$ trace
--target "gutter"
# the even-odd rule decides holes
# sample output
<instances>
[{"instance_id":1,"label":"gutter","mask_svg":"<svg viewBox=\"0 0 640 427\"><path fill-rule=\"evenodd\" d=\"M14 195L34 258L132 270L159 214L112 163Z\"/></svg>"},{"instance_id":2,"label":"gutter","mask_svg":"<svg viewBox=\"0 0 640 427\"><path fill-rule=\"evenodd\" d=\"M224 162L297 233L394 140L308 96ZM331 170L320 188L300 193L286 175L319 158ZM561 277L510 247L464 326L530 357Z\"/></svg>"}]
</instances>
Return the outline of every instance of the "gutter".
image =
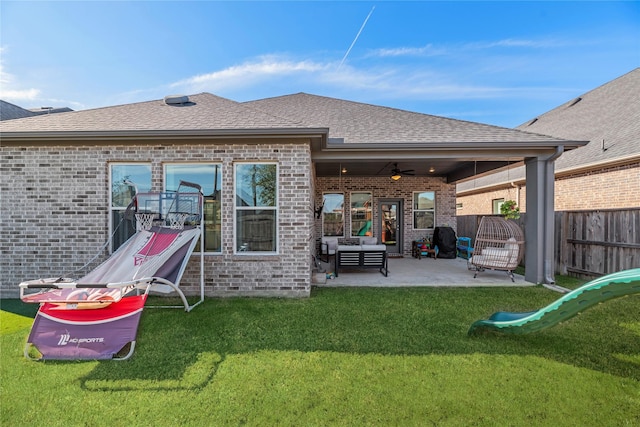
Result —
<instances>
[{"instance_id":1,"label":"gutter","mask_svg":"<svg viewBox=\"0 0 640 427\"><path fill-rule=\"evenodd\" d=\"M427 142L379 142L371 143L353 142L349 143L341 142L333 142L336 138L329 138L326 144L322 147L322 151L329 152L339 152L352 151L356 152L365 151L370 151L387 150L391 149L399 151L431 148L441 150L463 150L471 148L477 150L479 144L482 144L481 149L491 150L496 149L525 150L533 148L538 149L558 149L558 147L566 147L570 149L578 148L586 145L589 141L560 140L556 139L529 141L449 141Z\"/></svg>"},{"instance_id":2,"label":"gutter","mask_svg":"<svg viewBox=\"0 0 640 427\"><path fill-rule=\"evenodd\" d=\"M24 132L16 131L0 132L0 139L5 143L9 142L18 143L27 141L31 142L40 141L81 141L91 140L95 141L104 140L142 140L213 139L236 138L255 138L296 137L320 137L326 141L329 132L329 128L254 128L252 129L221 129L161 130L129 130L107 131L28 131Z\"/></svg>"},{"instance_id":3,"label":"gutter","mask_svg":"<svg viewBox=\"0 0 640 427\"><path fill-rule=\"evenodd\" d=\"M553 264L554 260L552 255L553 253L553 239L551 236L552 243L548 244L549 242L545 241L545 256L543 261L544 277L544 281L543 286L553 290L558 291L558 287L555 284L555 278L553 272ZM547 168L558 158L564 153L564 146L557 146L554 154L545 159L543 159ZM550 238L549 233L545 233L545 240ZM553 177L553 184L555 187L555 171ZM549 212L548 206L545 207L545 212ZM554 202L553 197L551 201L552 205ZM551 247L551 251L548 250L550 245ZM555 209L551 209L552 214ZM549 221L548 217L546 221Z\"/></svg>"}]
</instances>

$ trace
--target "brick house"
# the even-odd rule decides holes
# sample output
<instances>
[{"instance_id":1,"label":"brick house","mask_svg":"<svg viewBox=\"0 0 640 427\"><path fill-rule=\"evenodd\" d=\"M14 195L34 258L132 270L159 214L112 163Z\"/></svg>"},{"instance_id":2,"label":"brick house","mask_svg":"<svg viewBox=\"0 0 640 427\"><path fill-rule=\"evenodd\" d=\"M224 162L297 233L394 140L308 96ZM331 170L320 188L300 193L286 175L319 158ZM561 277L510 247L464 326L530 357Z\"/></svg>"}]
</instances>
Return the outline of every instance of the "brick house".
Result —
<instances>
[{"instance_id":1,"label":"brick house","mask_svg":"<svg viewBox=\"0 0 640 427\"><path fill-rule=\"evenodd\" d=\"M565 139L589 140L586 146L562 154L556 162L555 185L555 209L561 211L630 208L640 207L640 101L640 67L576 98L517 127L518 130L529 131ZM505 200L515 200L523 212L527 212L526 181L525 167L515 160L509 168L458 184L457 189L458 215L484 214L499 213L499 203Z\"/></svg>"},{"instance_id":2,"label":"brick house","mask_svg":"<svg viewBox=\"0 0 640 427\"><path fill-rule=\"evenodd\" d=\"M205 287L207 296L230 296L235 295L304 297L310 294L314 253L323 234L354 236L364 232L384 242L384 224L391 214L397 227L393 243L386 246L391 255L409 255L412 239L431 234L436 225L456 226L455 183L476 173L501 167L516 158L525 162L530 173L529 203L546 205L554 190L547 185L555 154L585 144L532 133L302 93L241 103L204 93L140 103L11 120L0 122L1 151L0 188L2 199L0 290L4 296L16 296L19 281L36 278L64 276L83 265L113 234L112 249L133 233L131 224L121 221L131 190L124 182L135 181L139 190L173 191L181 179L202 184L205 195ZM551 208L531 217L531 233L543 236L530 244L532 253L527 253L527 281L542 283L545 261L553 258L546 239L553 236L553 225L548 216ZM199 267L192 261L182 281L186 293L196 291Z\"/></svg>"}]
</instances>

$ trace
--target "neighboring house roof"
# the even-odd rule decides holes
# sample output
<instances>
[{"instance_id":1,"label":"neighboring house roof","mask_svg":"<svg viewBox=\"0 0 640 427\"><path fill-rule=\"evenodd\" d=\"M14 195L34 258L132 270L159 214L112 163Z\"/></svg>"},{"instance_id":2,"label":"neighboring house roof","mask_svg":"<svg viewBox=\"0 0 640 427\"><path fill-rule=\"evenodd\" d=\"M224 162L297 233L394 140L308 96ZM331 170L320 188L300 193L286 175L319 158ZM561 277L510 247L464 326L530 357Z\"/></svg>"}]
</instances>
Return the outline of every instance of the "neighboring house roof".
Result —
<instances>
[{"instance_id":1,"label":"neighboring house roof","mask_svg":"<svg viewBox=\"0 0 640 427\"><path fill-rule=\"evenodd\" d=\"M586 140L591 141L586 146L564 153L555 163L556 173L598 168L608 165L637 161L640 157L640 67L630 72L559 106L517 127L519 129L571 140ZM523 181L525 173L524 167L520 166L503 171L458 184L458 193L490 187L512 181Z\"/></svg>"},{"instance_id":2,"label":"neighboring house roof","mask_svg":"<svg viewBox=\"0 0 640 427\"><path fill-rule=\"evenodd\" d=\"M287 119L253 109L239 103L207 93L188 96L188 102L170 105L162 100L158 100L94 109L40 116L3 122L0 126L3 138L49 138L59 136L71 137L128 136L157 136L161 134L178 133L182 135L197 134L210 135L218 133L227 135L234 132L243 132L267 134L269 130L296 130L307 127Z\"/></svg>"},{"instance_id":3,"label":"neighboring house roof","mask_svg":"<svg viewBox=\"0 0 640 427\"><path fill-rule=\"evenodd\" d=\"M245 105L295 120L310 126L329 127L329 138L342 140L346 143L358 144L393 143L460 143L467 142L490 143L510 143L560 140L529 132L413 112L386 107L302 93L245 102Z\"/></svg>"},{"instance_id":4,"label":"neighboring house roof","mask_svg":"<svg viewBox=\"0 0 640 427\"><path fill-rule=\"evenodd\" d=\"M18 119L20 118L31 117L35 115L35 113L8 102L0 100L0 121Z\"/></svg>"},{"instance_id":5,"label":"neighboring house roof","mask_svg":"<svg viewBox=\"0 0 640 427\"><path fill-rule=\"evenodd\" d=\"M59 113L62 112L70 112L74 110L67 107L60 107L56 108L42 107L34 109L25 109L14 104L1 100L0 101L0 121L5 120L10 120L31 117L39 115Z\"/></svg>"},{"instance_id":6,"label":"neighboring house roof","mask_svg":"<svg viewBox=\"0 0 640 427\"><path fill-rule=\"evenodd\" d=\"M33 108L28 110L30 111L37 115L51 114L65 112L69 112L73 111L73 110L67 107L41 107L37 108Z\"/></svg>"}]
</instances>

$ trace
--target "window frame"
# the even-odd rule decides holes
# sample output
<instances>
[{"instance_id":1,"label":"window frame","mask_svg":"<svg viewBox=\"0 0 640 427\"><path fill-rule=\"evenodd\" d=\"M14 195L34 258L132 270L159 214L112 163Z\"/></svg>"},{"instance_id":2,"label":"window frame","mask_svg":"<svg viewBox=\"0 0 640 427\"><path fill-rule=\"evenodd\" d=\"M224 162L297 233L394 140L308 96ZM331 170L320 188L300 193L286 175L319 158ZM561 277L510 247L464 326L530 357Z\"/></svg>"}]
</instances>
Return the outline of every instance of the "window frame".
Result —
<instances>
[{"instance_id":1,"label":"window frame","mask_svg":"<svg viewBox=\"0 0 640 427\"><path fill-rule=\"evenodd\" d=\"M117 230L113 228L120 224L114 224L114 212L123 212L127 210L128 202L126 206L114 206L114 193L113 189L114 181L114 168L120 166L120 167L129 166L144 166L148 168L149 178L148 183L141 183L133 181L136 184L138 192L150 192L153 184L153 170L151 162L108 162L108 230L110 238L109 241L109 252L111 253L123 244L127 239L123 241L116 247L114 244L117 238L115 234ZM130 237L136 232L134 227L129 230L131 233Z\"/></svg>"},{"instance_id":2,"label":"window frame","mask_svg":"<svg viewBox=\"0 0 640 427\"><path fill-rule=\"evenodd\" d=\"M321 232L323 237L346 237L345 234L345 192L324 192L322 196L323 196L323 204L322 215ZM326 195L338 195L342 196L342 213L341 211L342 218L341 222L342 228L342 234L338 235L330 234L331 235L325 234L325 215L333 212L327 211L328 207L326 203Z\"/></svg>"},{"instance_id":3,"label":"window frame","mask_svg":"<svg viewBox=\"0 0 640 427\"><path fill-rule=\"evenodd\" d=\"M368 199L369 205L368 209L364 207L365 217L369 217L368 221L370 222L368 231L366 232L370 234L365 234L362 236L373 236L373 193L370 191L354 191L349 194L350 210L350 218L351 237L360 237L359 233L361 226L355 231L354 224L354 214L358 208L353 206L354 199L354 195L369 195ZM355 219L356 222L363 221L359 217Z\"/></svg>"},{"instance_id":4,"label":"window frame","mask_svg":"<svg viewBox=\"0 0 640 427\"><path fill-rule=\"evenodd\" d=\"M500 215L501 213L501 207L503 203L507 200L503 197L500 198L496 198L491 200L492 204L492 214L495 215Z\"/></svg>"},{"instance_id":5,"label":"window frame","mask_svg":"<svg viewBox=\"0 0 640 427\"><path fill-rule=\"evenodd\" d=\"M222 196L224 183L222 179L223 173L223 161L211 162L201 161L203 162L167 162L163 163L163 187L165 192L174 191L168 189L168 174L167 169L172 166L191 166L195 167L200 166L217 166L219 186L217 190L220 196L218 200L220 217L219 222L219 230L220 238L218 250L207 250L207 230L206 226L208 221L206 215L207 205L207 200L216 200L216 198L204 194L204 216L203 221L205 249L203 254L218 255L222 254L222 246L224 230L222 226L223 198ZM204 193L205 186L200 182L192 178L183 180L191 182L201 185ZM187 189L186 192L191 192L196 191L193 189ZM215 209L213 213L215 216ZM214 189L216 188L214 183Z\"/></svg>"},{"instance_id":6,"label":"window frame","mask_svg":"<svg viewBox=\"0 0 640 427\"><path fill-rule=\"evenodd\" d=\"M234 255L239 255L243 256L252 255L275 255L279 254L279 222L280 214L279 204L280 182L279 176L280 170L278 161L244 161L233 163L233 251ZM275 198L273 206L238 206L238 167L247 165L275 165L275 181L274 185L275 193ZM238 212L252 210L270 210L275 212L274 221L274 245L275 249L272 251L259 251L243 250L243 248L238 246Z\"/></svg>"},{"instance_id":7,"label":"window frame","mask_svg":"<svg viewBox=\"0 0 640 427\"><path fill-rule=\"evenodd\" d=\"M436 226L436 218L437 208L436 195L436 191L430 190L425 190L421 191L412 191L412 208L413 230L434 230ZM419 212L431 212L433 216L433 227L427 228L417 228L416 214ZM416 196L425 193L429 193L433 195L433 208L423 209L418 209L417 204Z\"/></svg>"}]
</instances>

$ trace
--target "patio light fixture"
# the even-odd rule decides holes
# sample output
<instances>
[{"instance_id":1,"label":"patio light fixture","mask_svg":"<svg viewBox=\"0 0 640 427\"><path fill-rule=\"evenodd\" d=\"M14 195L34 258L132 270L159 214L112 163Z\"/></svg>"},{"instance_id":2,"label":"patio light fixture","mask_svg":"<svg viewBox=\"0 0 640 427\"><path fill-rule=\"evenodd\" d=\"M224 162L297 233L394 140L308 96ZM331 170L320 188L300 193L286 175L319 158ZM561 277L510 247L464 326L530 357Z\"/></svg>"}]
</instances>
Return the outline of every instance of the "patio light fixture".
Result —
<instances>
[{"instance_id":1,"label":"patio light fixture","mask_svg":"<svg viewBox=\"0 0 640 427\"><path fill-rule=\"evenodd\" d=\"M390 178L394 181L398 181L401 177L401 175L399 174L394 174L393 176L392 174Z\"/></svg>"}]
</instances>

